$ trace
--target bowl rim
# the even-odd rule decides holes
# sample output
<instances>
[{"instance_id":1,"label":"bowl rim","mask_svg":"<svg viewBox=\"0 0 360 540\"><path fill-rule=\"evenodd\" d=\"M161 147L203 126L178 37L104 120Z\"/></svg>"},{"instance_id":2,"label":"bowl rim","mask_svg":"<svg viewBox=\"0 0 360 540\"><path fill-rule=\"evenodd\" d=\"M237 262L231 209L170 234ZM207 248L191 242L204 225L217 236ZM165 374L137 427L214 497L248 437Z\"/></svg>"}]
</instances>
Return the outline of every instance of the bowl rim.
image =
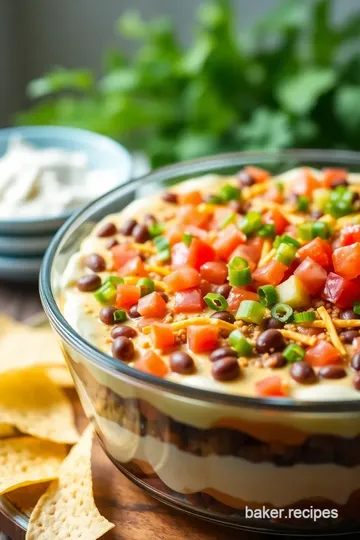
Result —
<instances>
[{"instance_id":1,"label":"bowl rim","mask_svg":"<svg viewBox=\"0 0 360 540\"><path fill-rule=\"evenodd\" d=\"M74 330L62 314L53 295L51 284L51 274L56 252L64 236L78 219L89 218L99 205L103 207L116 192L123 191L124 195L145 184L183 175L201 173L208 174L212 168L249 165L255 162L278 159L317 160L327 163L343 161L345 167L354 164L360 165L360 152L339 150L296 149L292 150L273 150L240 152L220 154L178 163L156 169L145 175L119 186L92 202L70 217L56 234L45 254L40 272L39 284L40 296L44 310L51 324L62 339L97 367L114 375L120 374L128 380L133 380L159 390L194 400L250 409L264 409L282 412L317 413L336 413L345 412L354 413L360 410L360 399L325 401L299 401L289 398L263 398L237 395L189 386L164 379L142 372L112 358L95 347Z\"/></svg>"},{"instance_id":2,"label":"bowl rim","mask_svg":"<svg viewBox=\"0 0 360 540\"><path fill-rule=\"evenodd\" d=\"M126 163L129 170L129 178L126 182L131 179L134 168L134 163L130 152L121 144L114 139L93 131L75 127L68 126L46 125L34 125L32 126L14 126L0 129L0 138L7 137L18 134L21 136L28 137L35 139L45 134L52 136L61 135L61 137L68 135L76 138L78 136L85 137L92 140L101 142L101 144L113 149L122 159L124 164ZM53 223L55 228L58 224L59 220L66 220L75 212L79 211L80 207L76 207L65 211L55 216L35 218L31 217L26 217L14 219L0 219L0 226L6 224L7 227L23 225L25 227L30 224L36 226L46 225L50 227Z\"/></svg>"}]
</instances>

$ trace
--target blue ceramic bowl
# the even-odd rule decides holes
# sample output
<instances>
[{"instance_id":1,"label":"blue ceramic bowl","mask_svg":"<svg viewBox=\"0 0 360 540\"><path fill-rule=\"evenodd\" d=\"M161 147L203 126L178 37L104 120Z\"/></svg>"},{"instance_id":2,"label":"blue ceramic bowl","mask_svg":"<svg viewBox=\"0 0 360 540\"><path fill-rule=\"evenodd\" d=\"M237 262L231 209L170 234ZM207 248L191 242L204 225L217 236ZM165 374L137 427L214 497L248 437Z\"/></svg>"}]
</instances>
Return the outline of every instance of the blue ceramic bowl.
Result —
<instances>
[{"instance_id":1,"label":"blue ceramic bowl","mask_svg":"<svg viewBox=\"0 0 360 540\"><path fill-rule=\"evenodd\" d=\"M132 170L132 157L124 147L112 139L99 134L81 129L57 126L30 126L8 128L0 130L0 158L7 151L9 141L12 137L19 136L35 146L40 148L55 147L71 151L84 152L87 156L90 169L112 170L118 174L118 185L122 184L131 178ZM50 217L7 219L2 221L0 215L0 235L14 235L18 236L41 235L48 235L56 232L75 209L71 209L58 216Z\"/></svg>"}]
</instances>

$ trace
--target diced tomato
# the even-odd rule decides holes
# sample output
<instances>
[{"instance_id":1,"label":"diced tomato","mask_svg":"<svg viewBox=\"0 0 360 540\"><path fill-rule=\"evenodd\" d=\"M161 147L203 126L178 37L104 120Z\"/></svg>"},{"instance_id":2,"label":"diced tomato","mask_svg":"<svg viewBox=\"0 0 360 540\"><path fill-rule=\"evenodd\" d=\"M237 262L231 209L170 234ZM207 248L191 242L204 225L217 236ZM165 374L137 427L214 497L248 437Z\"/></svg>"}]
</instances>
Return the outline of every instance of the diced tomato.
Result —
<instances>
[{"instance_id":1,"label":"diced tomato","mask_svg":"<svg viewBox=\"0 0 360 540\"><path fill-rule=\"evenodd\" d=\"M215 207L211 223L210 224L210 228L213 229L218 229L228 217L234 214L234 211L230 208L225 206L223 207Z\"/></svg>"},{"instance_id":2,"label":"diced tomato","mask_svg":"<svg viewBox=\"0 0 360 540\"><path fill-rule=\"evenodd\" d=\"M180 204L183 205L187 204L196 205L200 204L203 200L201 193L198 191L189 191L191 192L179 193L178 195L178 199Z\"/></svg>"},{"instance_id":3,"label":"diced tomato","mask_svg":"<svg viewBox=\"0 0 360 540\"><path fill-rule=\"evenodd\" d=\"M258 268L253 272L252 276L254 280L261 284L270 284L275 286L279 284L283 279L288 266L274 259Z\"/></svg>"},{"instance_id":4,"label":"diced tomato","mask_svg":"<svg viewBox=\"0 0 360 540\"><path fill-rule=\"evenodd\" d=\"M195 353L200 353L208 351L214 350L216 347L218 336L218 328L213 325L193 325L188 327L187 332L187 340L188 346L191 351Z\"/></svg>"},{"instance_id":5,"label":"diced tomato","mask_svg":"<svg viewBox=\"0 0 360 540\"><path fill-rule=\"evenodd\" d=\"M256 263L253 257L256 250L251 246L244 244L237 246L228 258L228 260L232 260L231 259L236 256L239 256L243 258L248 262L249 268L251 273L255 270L256 266Z\"/></svg>"},{"instance_id":6,"label":"diced tomato","mask_svg":"<svg viewBox=\"0 0 360 540\"><path fill-rule=\"evenodd\" d=\"M175 344L175 336L170 324L160 323L156 323L151 325L151 336L152 342L154 347L164 350L173 347Z\"/></svg>"},{"instance_id":7,"label":"diced tomato","mask_svg":"<svg viewBox=\"0 0 360 540\"><path fill-rule=\"evenodd\" d=\"M354 301L360 301L360 284L355 281L348 280L332 272L330 272L327 277L323 294L323 298L342 308L348 308L353 306Z\"/></svg>"},{"instance_id":8,"label":"diced tomato","mask_svg":"<svg viewBox=\"0 0 360 540\"><path fill-rule=\"evenodd\" d=\"M140 288L134 285L130 285L121 284L117 286L116 303L115 301L116 307L121 308L127 308L137 303L140 298L141 293Z\"/></svg>"},{"instance_id":9,"label":"diced tomato","mask_svg":"<svg viewBox=\"0 0 360 540\"><path fill-rule=\"evenodd\" d=\"M198 238L193 238L189 246L182 242L176 244L172 247L171 256L172 267L176 268L185 266L189 266L200 270L200 267L207 262L215 259L215 252L211 246Z\"/></svg>"},{"instance_id":10,"label":"diced tomato","mask_svg":"<svg viewBox=\"0 0 360 540\"><path fill-rule=\"evenodd\" d=\"M138 302L138 306L137 310L142 316L149 317L157 317L161 318L165 316L167 309L166 303L162 296L156 291L142 297Z\"/></svg>"},{"instance_id":11,"label":"diced tomato","mask_svg":"<svg viewBox=\"0 0 360 540\"><path fill-rule=\"evenodd\" d=\"M325 268L329 268L332 263L332 250L330 245L324 240L317 236L315 239L311 241L307 244L300 248L297 252L298 257L303 260L309 257L321 266Z\"/></svg>"},{"instance_id":12,"label":"diced tomato","mask_svg":"<svg viewBox=\"0 0 360 540\"><path fill-rule=\"evenodd\" d=\"M279 235L283 234L285 228L289 225L289 221L285 218L281 212L281 211L276 208L267 211L263 216L263 222L266 223L273 223L275 227L276 234Z\"/></svg>"},{"instance_id":13,"label":"diced tomato","mask_svg":"<svg viewBox=\"0 0 360 540\"><path fill-rule=\"evenodd\" d=\"M332 258L335 273L339 274L345 278L350 280L355 278L360 275L360 241L349 246L342 247L334 250Z\"/></svg>"},{"instance_id":14,"label":"diced tomato","mask_svg":"<svg viewBox=\"0 0 360 540\"><path fill-rule=\"evenodd\" d=\"M257 394L262 397L283 397L287 395L286 389L281 378L278 376L270 376L256 382L255 386Z\"/></svg>"},{"instance_id":15,"label":"diced tomato","mask_svg":"<svg viewBox=\"0 0 360 540\"><path fill-rule=\"evenodd\" d=\"M228 308L232 311L236 311L243 300L250 300L259 301L258 295L254 292L238 287L232 287L228 299L227 298L228 304Z\"/></svg>"},{"instance_id":16,"label":"diced tomato","mask_svg":"<svg viewBox=\"0 0 360 540\"><path fill-rule=\"evenodd\" d=\"M193 225L200 228L206 228L209 224L211 220L211 215L207 213L200 211L196 206L192 205L185 205L178 207L177 214L177 218L179 223L183 225Z\"/></svg>"},{"instance_id":17,"label":"diced tomato","mask_svg":"<svg viewBox=\"0 0 360 540\"><path fill-rule=\"evenodd\" d=\"M298 266L294 272L294 275L298 277L302 282L305 287L310 294L314 296L322 290L326 281L327 277L327 273L325 269L317 263L308 257Z\"/></svg>"},{"instance_id":18,"label":"diced tomato","mask_svg":"<svg viewBox=\"0 0 360 540\"><path fill-rule=\"evenodd\" d=\"M202 311L204 304L201 289L196 288L191 290L176 292L175 296L174 311L176 313L194 313Z\"/></svg>"},{"instance_id":19,"label":"diced tomato","mask_svg":"<svg viewBox=\"0 0 360 540\"><path fill-rule=\"evenodd\" d=\"M228 269L226 263L221 261L210 261L202 265L200 269L200 273L202 278L210 282L211 283L219 285L223 284L226 280L228 275Z\"/></svg>"},{"instance_id":20,"label":"diced tomato","mask_svg":"<svg viewBox=\"0 0 360 540\"><path fill-rule=\"evenodd\" d=\"M214 292L212 284L206 280L202 279L200 283L200 288L202 296L203 297L210 292Z\"/></svg>"},{"instance_id":21,"label":"diced tomato","mask_svg":"<svg viewBox=\"0 0 360 540\"><path fill-rule=\"evenodd\" d=\"M164 278L163 282L164 281L171 292L181 291L199 286L201 280L200 275L194 268L179 268Z\"/></svg>"},{"instance_id":22,"label":"diced tomato","mask_svg":"<svg viewBox=\"0 0 360 540\"><path fill-rule=\"evenodd\" d=\"M164 377L168 372L168 368L165 362L154 352L154 351L150 350L141 356L141 358L134 363L134 367L140 371L159 377Z\"/></svg>"},{"instance_id":23,"label":"diced tomato","mask_svg":"<svg viewBox=\"0 0 360 540\"><path fill-rule=\"evenodd\" d=\"M269 179L270 177L270 173L264 169L254 166L247 166L242 170L245 172L251 177L253 181L257 183L261 183Z\"/></svg>"},{"instance_id":24,"label":"diced tomato","mask_svg":"<svg viewBox=\"0 0 360 540\"><path fill-rule=\"evenodd\" d=\"M360 242L360 225L353 224L355 225L348 225L343 228L340 233L340 246L347 246L353 244L357 242Z\"/></svg>"},{"instance_id":25,"label":"diced tomato","mask_svg":"<svg viewBox=\"0 0 360 540\"><path fill-rule=\"evenodd\" d=\"M334 184L333 183L339 180L347 180L348 174L347 170L346 169L336 168L327 168L323 170L323 174L322 183L324 187L330 187Z\"/></svg>"},{"instance_id":26,"label":"diced tomato","mask_svg":"<svg viewBox=\"0 0 360 540\"><path fill-rule=\"evenodd\" d=\"M173 244L181 243L184 230L184 228L177 224L177 225L172 226L166 233L166 237L167 237L171 246L175 245Z\"/></svg>"},{"instance_id":27,"label":"diced tomato","mask_svg":"<svg viewBox=\"0 0 360 540\"><path fill-rule=\"evenodd\" d=\"M247 244L247 245L253 249L253 253L252 257L256 263L259 261L264 243L265 239L261 237L257 236L253 236L255 237L248 239Z\"/></svg>"},{"instance_id":28,"label":"diced tomato","mask_svg":"<svg viewBox=\"0 0 360 540\"><path fill-rule=\"evenodd\" d=\"M315 189L321 187L321 183L317 179L309 168L303 168L296 177L293 181L291 189L294 194L298 195L302 195L310 197Z\"/></svg>"},{"instance_id":29,"label":"diced tomato","mask_svg":"<svg viewBox=\"0 0 360 540\"><path fill-rule=\"evenodd\" d=\"M278 188L274 186L264 193L263 197L265 200L277 203L281 203L284 201L284 197L282 193Z\"/></svg>"},{"instance_id":30,"label":"diced tomato","mask_svg":"<svg viewBox=\"0 0 360 540\"><path fill-rule=\"evenodd\" d=\"M231 224L221 231L216 239L213 244L217 256L221 259L226 260L238 245L246 243L246 236L233 224Z\"/></svg>"},{"instance_id":31,"label":"diced tomato","mask_svg":"<svg viewBox=\"0 0 360 540\"><path fill-rule=\"evenodd\" d=\"M120 244L115 246L111 249L113 257L114 262L114 266L117 270L121 268L129 261L134 258L138 256L138 252L129 246L125 244Z\"/></svg>"},{"instance_id":32,"label":"diced tomato","mask_svg":"<svg viewBox=\"0 0 360 540\"><path fill-rule=\"evenodd\" d=\"M305 360L306 361L313 366L318 367L339 363L341 361L341 357L338 351L333 345L328 342L324 341L319 341L316 345L310 348L306 351Z\"/></svg>"},{"instance_id":33,"label":"diced tomato","mask_svg":"<svg viewBox=\"0 0 360 540\"><path fill-rule=\"evenodd\" d=\"M147 276L147 273L145 269L144 263L140 256L131 259L122 267L118 270L120 275L123 276Z\"/></svg>"},{"instance_id":34,"label":"diced tomato","mask_svg":"<svg viewBox=\"0 0 360 540\"><path fill-rule=\"evenodd\" d=\"M208 238L208 231L193 225L186 225L184 229L184 232L188 233L206 242Z\"/></svg>"}]
</instances>

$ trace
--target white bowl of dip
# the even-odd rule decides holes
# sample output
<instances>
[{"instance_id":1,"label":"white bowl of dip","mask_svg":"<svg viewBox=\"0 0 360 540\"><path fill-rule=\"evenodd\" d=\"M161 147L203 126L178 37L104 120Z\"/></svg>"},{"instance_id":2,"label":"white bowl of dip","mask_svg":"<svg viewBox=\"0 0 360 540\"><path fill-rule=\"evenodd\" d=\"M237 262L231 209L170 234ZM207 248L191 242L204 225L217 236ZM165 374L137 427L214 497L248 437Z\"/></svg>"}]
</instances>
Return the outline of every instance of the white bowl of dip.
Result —
<instances>
[{"instance_id":1,"label":"white bowl of dip","mask_svg":"<svg viewBox=\"0 0 360 540\"><path fill-rule=\"evenodd\" d=\"M73 212L94 199L129 180L132 174L132 156L122 145L111 139L99 134L80 129L56 126L32 126L8 128L0 130L0 235L23 237L52 235Z\"/></svg>"}]
</instances>

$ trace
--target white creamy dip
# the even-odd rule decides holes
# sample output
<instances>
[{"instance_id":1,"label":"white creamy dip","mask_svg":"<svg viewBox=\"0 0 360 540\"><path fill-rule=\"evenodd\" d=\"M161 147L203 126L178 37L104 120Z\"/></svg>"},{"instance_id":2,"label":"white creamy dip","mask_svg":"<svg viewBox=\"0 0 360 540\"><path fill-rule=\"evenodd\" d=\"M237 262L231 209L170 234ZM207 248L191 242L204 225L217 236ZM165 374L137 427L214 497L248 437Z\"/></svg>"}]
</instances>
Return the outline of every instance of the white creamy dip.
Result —
<instances>
[{"instance_id":1,"label":"white creamy dip","mask_svg":"<svg viewBox=\"0 0 360 540\"><path fill-rule=\"evenodd\" d=\"M117 174L111 170L89 170L88 159L86 154L82 152L69 151L58 148L36 148L20 138L12 138L10 142L7 152L0 160L0 218L21 217L47 217L59 215L65 211L82 205L98 197L116 186L118 182Z\"/></svg>"}]
</instances>

